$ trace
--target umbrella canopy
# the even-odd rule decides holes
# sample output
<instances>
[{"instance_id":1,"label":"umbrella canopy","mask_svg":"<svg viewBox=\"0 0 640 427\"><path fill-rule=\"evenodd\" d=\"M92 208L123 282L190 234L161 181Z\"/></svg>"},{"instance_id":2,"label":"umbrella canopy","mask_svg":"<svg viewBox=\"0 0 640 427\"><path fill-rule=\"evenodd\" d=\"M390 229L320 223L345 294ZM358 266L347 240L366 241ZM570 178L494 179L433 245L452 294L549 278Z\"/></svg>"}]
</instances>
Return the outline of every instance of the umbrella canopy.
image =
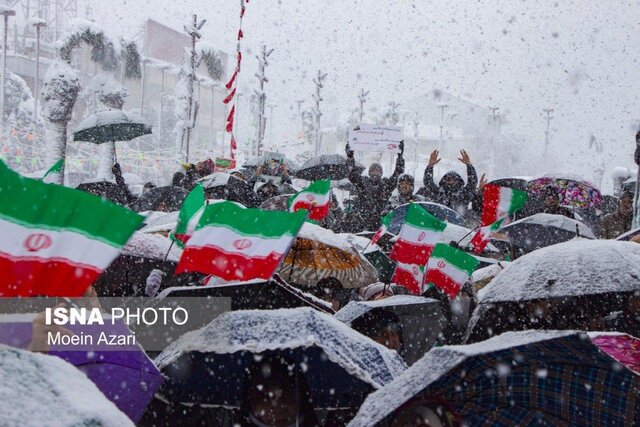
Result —
<instances>
[{"instance_id":1,"label":"umbrella canopy","mask_svg":"<svg viewBox=\"0 0 640 427\"><path fill-rule=\"evenodd\" d=\"M153 211L147 212L142 211L141 214L146 214L146 218L144 222L145 226L140 231L147 233L158 233L166 236L176 227L179 215L179 211L167 212L157 212Z\"/></svg>"},{"instance_id":2,"label":"umbrella canopy","mask_svg":"<svg viewBox=\"0 0 640 427\"><path fill-rule=\"evenodd\" d=\"M577 240L537 250L524 256L509 264L478 293L479 304L470 319L467 334L467 342L475 342L505 331L532 329L602 329L605 318L615 311L623 310L631 294L640 291L640 245L632 242Z\"/></svg>"},{"instance_id":3,"label":"umbrella canopy","mask_svg":"<svg viewBox=\"0 0 640 427\"><path fill-rule=\"evenodd\" d=\"M501 178L490 181L489 184L498 185L498 186L521 190L526 190L527 184L531 179L531 177L504 177L506 178Z\"/></svg>"},{"instance_id":4,"label":"umbrella canopy","mask_svg":"<svg viewBox=\"0 0 640 427\"><path fill-rule=\"evenodd\" d=\"M436 340L447 325L447 321L441 310L440 302L436 300L412 295L397 295L376 301L351 301L334 315L337 319L349 325L357 319L374 310L381 310L390 312L398 316L401 323L403 347L401 353L405 361L410 365L414 363L420 358L435 344Z\"/></svg>"},{"instance_id":5,"label":"umbrella canopy","mask_svg":"<svg viewBox=\"0 0 640 427\"><path fill-rule=\"evenodd\" d=\"M501 232L507 235L511 243L526 253L545 247L559 243L568 241L578 236L583 238L594 239L596 238L592 230L587 226L581 222L561 215L556 215L543 213L539 213L519 220L509 224L501 229Z\"/></svg>"},{"instance_id":6,"label":"umbrella canopy","mask_svg":"<svg viewBox=\"0 0 640 427\"><path fill-rule=\"evenodd\" d=\"M99 181L95 182L88 182L79 184L76 189L92 194L121 205L126 205L128 202L128 198L125 189L115 183L107 181Z\"/></svg>"},{"instance_id":7,"label":"umbrella canopy","mask_svg":"<svg viewBox=\"0 0 640 427\"><path fill-rule=\"evenodd\" d=\"M592 184L581 177L568 174L548 174L532 180L527 185L527 190L535 194L539 194L543 193L548 186L556 187L559 191L561 196L560 204L567 205L581 208L599 205L603 203L603 197L599 190Z\"/></svg>"},{"instance_id":8,"label":"umbrella canopy","mask_svg":"<svg viewBox=\"0 0 640 427\"><path fill-rule=\"evenodd\" d=\"M354 427L376 425L386 419L401 419L427 412L424 407L444 407L464 425L623 425L640 423L640 376L618 363L592 342L586 334L575 332L541 331L527 331L505 334L480 343L464 346L447 346L433 349L392 383L369 396L349 426Z\"/></svg>"},{"instance_id":9,"label":"umbrella canopy","mask_svg":"<svg viewBox=\"0 0 640 427\"><path fill-rule=\"evenodd\" d=\"M604 240L593 241L589 240L576 240L541 249L526 255L511 263L490 282L478 295L480 302L522 301L527 300L553 298L568 296L593 295L614 292L629 292L640 291L640 245L634 243Z\"/></svg>"},{"instance_id":10,"label":"umbrella canopy","mask_svg":"<svg viewBox=\"0 0 640 427\"><path fill-rule=\"evenodd\" d=\"M362 402L368 393L383 386L398 376L406 367L399 355L357 333L341 322L329 315L310 308L257 311L235 311L222 314L205 327L185 334L161 353L155 360L156 364L168 378L158 393L169 402L196 403L230 407L241 407L248 381L247 374L258 360L257 356L276 355L294 367L307 382L315 408L333 408L356 407Z\"/></svg>"},{"instance_id":11,"label":"umbrella canopy","mask_svg":"<svg viewBox=\"0 0 640 427\"><path fill-rule=\"evenodd\" d=\"M466 222L462 216L454 210L440 204L428 202L414 202L419 205L424 209L431 214L442 221L462 227L466 227ZM389 232L395 234L399 234L401 228L410 204L405 204L400 206L399 206L393 210L393 214L392 221L388 229Z\"/></svg>"},{"instance_id":12,"label":"umbrella canopy","mask_svg":"<svg viewBox=\"0 0 640 427\"><path fill-rule=\"evenodd\" d=\"M254 169L260 166L269 165L273 161L280 163L285 165L291 174L299 169L299 165L294 161L288 158L283 154L275 152L266 152L260 156L253 157L248 160L243 164L243 168Z\"/></svg>"},{"instance_id":13,"label":"umbrella canopy","mask_svg":"<svg viewBox=\"0 0 640 427\"><path fill-rule=\"evenodd\" d=\"M337 181L347 178L349 173L349 169L347 165L347 160L344 156L337 154L328 154L311 158L301 166L295 174L296 178L312 181L330 178ZM365 167L356 162L356 170L361 174Z\"/></svg>"},{"instance_id":14,"label":"umbrella canopy","mask_svg":"<svg viewBox=\"0 0 640 427\"><path fill-rule=\"evenodd\" d=\"M118 110L108 110L99 112L86 117L78 126L74 134L74 141L80 141L100 144L108 142L123 141L128 141L147 134L151 134L152 130L151 126L146 124L137 116Z\"/></svg>"},{"instance_id":15,"label":"umbrella canopy","mask_svg":"<svg viewBox=\"0 0 640 427\"><path fill-rule=\"evenodd\" d=\"M190 193L182 187L172 186L155 187L141 195L135 202L131 204L131 208L136 212L151 211L162 211L166 212L179 211L185 198Z\"/></svg>"},{"instance_id":16,"label":"umbrella canopy","mask_svg":"<svg viewBox=\"0 0 640 427\"><path fill-rule=\"evenodd\" d=\"M387 254L391 252L397 236L387 231L382 235L376 243L376 245L380 247ZM361 237L366 239L371 240L376 233L371 231L364 231L356 234L355 236Z\"/></svg>"},{"instance_id":17,"label":"umbrella canopy","mask_svg":"<svg viewBox=\"0 0 640 427\"><path fill-rule=\"evenodd\" d=\"M263 210L276 211L288 211L288 200L291 194L284 194L282 195L275 196L266 200L261 204L259 208Z\"/></svg>"},{"instance_id":18,"label":"umbrella canopy","mask_svg":"<svg viewBox=\"0 0 640 427\"><path fill-rule=\"evenodd\" d=\"M307 287L314 287L322 279L332 277L340 281L345 288L358 288L376 282L378 278L376 269L344 238L337 235L331 231L310 223L305 222L293 244L286 256L279 270L279 275L289 282Z\"/></svg>"},{"instance_id":19,"label":"umbrella canopy","mask_svg":"<svg viewBox=\"0 0 640 427\"><path fill-rule=\"evenodd\" d=\"M231 298L231 310L268 310L288 308L309 307L332 314L333 310L328 303L287 284L276 274L270 281L256 280L241 283L217 284L209 284L202 286L187 286L167 288L159 294L157 298L174 297L222 297Z\"/></svg>"},{"instance_id":20,"label":"umbrella canopy","mask_svg":"<svg viewBox=\"0 0 640 427\"><path fill-rule=\"evenodd\" d=\"M640 235L640 228L636 228L636 229L631 230L619 236L616 240L623 241L629 241L634 238Z\"/></svg>"},{"instance_id":21,"label":"umbrella canopy","mask_svg":"<svg viewBox=\"0 0 640 427\"><path fill-rule=\"evenodd\" d=\"M371 244L371 239L360 235L356 235L347 233L341 233L340 236L344 236L345 239L355 247L357 251L363 255L376 269L378 272L379 281L386 283L390 283L396 267L396 262L390 259L388 255L383 252L381 248L376 244Z\"/></svg>"},{"instance_id":22,"label":"umbrella canopy","mask_svg":"<svg viewBox=\"0 0 640 427\"><path fill-rule=\"evenodd\" d=\"M207 176L198 180L198 182L202 182L205 192L207 198L212 199L227 200L242 204L249 207L254 207L259 205L258 199L251 186L244 180L227 173L218 172Z\"/></svg>"},{"instance_id":23,"label":"umbrella canopy","mask_svg":"<svg viewBox=\"0 0 640 427\"><path fill-rule=\"evenodd\" d=\"M173 243L170 239L157 234L150 234L140 231L133 234L122 249L121 253L124 255L137 256L150 259L165 260L172 262L178 262L182 254L182 249Z\"/></svg>"},{"instance_id":24,"label":"umbrella canopy","mask_svg":"<svg viewBox=\"0 0 640 427\"><path fill-rule=\"evenodd\" d=\"M626 334L590 333L591 339L600 349L630 369L640 374L640 339Z\"/></svg>"},{"instance_id":25,"label":"umbrella canopy","mask_svg":"<svg viewBox=\"0 0 640 427\"><path fill-rule=\"evenodd\" d=\"M86 426L121 427L134 426L130 419L105 397L92 381L79 370L59 358L18 349L0 344L0 377L2 381L0 388L0 410L3 425L11 426L34 425Z\"/></svg>"}]
</instances>

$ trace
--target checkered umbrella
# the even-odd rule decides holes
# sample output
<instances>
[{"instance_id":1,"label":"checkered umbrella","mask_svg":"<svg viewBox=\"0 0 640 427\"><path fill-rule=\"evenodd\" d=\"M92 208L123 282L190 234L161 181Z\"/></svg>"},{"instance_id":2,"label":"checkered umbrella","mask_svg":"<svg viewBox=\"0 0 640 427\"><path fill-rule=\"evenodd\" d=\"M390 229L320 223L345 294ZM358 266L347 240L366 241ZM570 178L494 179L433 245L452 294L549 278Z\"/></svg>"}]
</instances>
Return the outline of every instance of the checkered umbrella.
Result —
<instances>
[{"instance_id":1,"label":"checkered umbrella","mask_svg":"<svg viewBox=\"0 0 640 427\"><path fill-rule=\"evenodd\" d=\"M369 396L349 426L353 427L377 424L385 419L403 418L408 407L417 413L416 405L445 407L444 417L457 419L465 425L475 426L516 425L633 425L640 423L640 376L602 350L587 334L573 331L525 331L507 333L477 344L435 348L393 382Z\"/></svg>"}]
</instances>

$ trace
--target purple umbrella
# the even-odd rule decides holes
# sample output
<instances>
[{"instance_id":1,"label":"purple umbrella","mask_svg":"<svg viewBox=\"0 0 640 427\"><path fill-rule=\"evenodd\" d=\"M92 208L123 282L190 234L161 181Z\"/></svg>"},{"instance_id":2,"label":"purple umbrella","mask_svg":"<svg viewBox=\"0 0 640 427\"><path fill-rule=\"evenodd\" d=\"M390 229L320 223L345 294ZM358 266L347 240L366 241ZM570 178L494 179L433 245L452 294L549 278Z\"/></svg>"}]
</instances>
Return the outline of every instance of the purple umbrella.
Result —
<instances>
[{"instance_id":1,"label":"purple umbrella","mask_svg":"<svg viewBox=\"0 0 640 427\"><path fill-rule=\"evenodd\" d=\"M111 401L134 422L139 421L163 380L162 376L155 366L140 347L131 345L121 346L116 350L114 346L92 346L92 350L74 351L68 351L69 346L53 345L49 353L65 360L75 366L91 379L105 396ZM0 323L0 343L22 348L27 348L31 340L32 328L31 320L34 316L20 315L21 319ZM108 335L129 335L128 326L121 322L112 325L108 321L104 325L93 325L87 326L73 325L65 326L77 335L90 335L94 337L93 342L96 343L99 335L103 332Z\"/></svg>"}]
</instances>

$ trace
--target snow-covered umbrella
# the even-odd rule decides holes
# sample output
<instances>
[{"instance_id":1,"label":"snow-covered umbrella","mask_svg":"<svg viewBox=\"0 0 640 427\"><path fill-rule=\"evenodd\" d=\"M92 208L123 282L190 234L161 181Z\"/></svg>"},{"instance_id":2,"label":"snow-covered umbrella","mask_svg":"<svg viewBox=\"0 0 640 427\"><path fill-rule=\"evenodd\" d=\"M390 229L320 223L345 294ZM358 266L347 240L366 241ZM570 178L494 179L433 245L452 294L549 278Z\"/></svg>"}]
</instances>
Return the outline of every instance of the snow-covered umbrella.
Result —
<instances>
[{"instance_id":1,"label":"snow-covered umbrella","mask_svg":"<svg viewBox=\"0 0 640 427\"><path fill-rule=\"evenodd\" d=\"M415 202L428 212L440 220L452 224L462 227L466 227L466 222L463 216L454 210L444 205L430 202ZM410 204L406 204L396 207L393 211L393 215L391 223L388 228L388 232L395 234L399 233L403 223Z\"/></svg>"},{"instance_id":2,"label":"snow-covered umbrella","mask_svg":"<svg viewBox=\"0 0 640 427\"><path fill-rule=\"evenodd\" d=\"M244 180L228 173L217 172L202 178L197 181L202 183L207 198L212 199L222 199L240 203L249 207L254 207L259 204L258 199L251 186Z\"/></svg>"},{"instance_id":3,"label":"snow-covered umbrella","mask_svg":"<svg viewBox=\"0 0 640 427\"><path fill-rule=\"evenodd\" d=\"M416 419L437 420L443 425L632 425L640 423L640 376L618 362L604 351L585 334L573 331L526 331L508 333L471 345L433 348L420 360L391 383L368 397L348 427L369 427L393 420L395 425L415 425Z\"/></svg>"},{"instance_id":4,"label":"snow-covered umbrella","mask_svg":"<svg viewBox=\"0 0 640 427\"><path fill-rule=\"evenodd\" d=\"M258 207L263 210L270 210L287 211L289 207L288 205L288 201L291 195L292 194L281 194L283 195L278 195L270 198L261 203L262 204Z\"/></svg>"},{"instance_id":5,"label":"snow-covered umbrella","mask_svg":"<svg viewBox=\"0 0 640 427\"><path fill-rule=\"evenodd\" d=\"M527 183L531 180L531 177L506 177L502 178L495 179L489 182L489 184L497 185L502 187L506 187L521 190L526 190Z\"/></svg>"},{"instance_id":6,"label":"snow-covered umbrella","mask_svg":"<svg viewBox=\"0 0 640 427\"><path fill-rule=\"evenodd\" d=\"M560 203L564 205L568 205L580 208L595 206L599 205L603 203L603 198L601 193L593 184L581 177L576 175L557 173L551 173L532 180L527 185L527 190L532 193L537 194L542 194L549 185L558 189L561 197Z\"/></svg>"},{"instance_id":7,"label":"snow-covered umbrella","mask_svg":"<svg viewBox=\"0 0 640 427\"><path fill-rule=\"evenodd\" d=\"M189 193L188 191L181 187L173 186L165 186L153 188L141 195L136 201L131 204L131 209L137 212L150 211L160 211L169 212L178 211L181 207L184 200Z\"/></svg>"},{"instance_id":8,"label":"snow-covered umbrella","mask_svg":"<svg viewBox=\"0 0 640 427\"><path fill-rule=\"evenodd\" d=\"M337 319L351 326L354 321L373 311L388 311L397 316L400 321L402 332L402 340L403 344L401 353L405 361L410 365L414 363L426 353L435 343L441 332L445 329L447 321L441 309L440 302L436 300L412 295L396 295L382 300L370 301L351 301L334 315Z\"/></svg>"},{"instance_id":9,"label":"snow-covered umbrella","mask_svg":"<svg viewBox=\"0 0 640 427\"><path fill-rule=\"evenodd\" d=\"M249 381L248 372L262 359L275 357L290 366L290 372L296 372L296 382L305 380L315 408L354 408L360 405L368 393L385 385L402 373L406 366L398 354L352 330L334 317L311 308L295 308L297 309L238 311L224 313L203 328L187 333L173 343L156 358L155 363L168 378L158 393L167 402L221 406L237 408L243 406Z\"/></svg>"},{"instance_id":10,"label":"snow-covered umbrella","mask_svg":"<svg viewBox=\"0 0 640 427\"><path fill-rule=\"evenodd\" d=\"M57 357L39 354L0 344L0 412L1 424L8 426L39 425L124 427L134 425L129 418L104 396L92 381L83 373L70 364Z\"/></svg>"},{"instance_id":11,"label":"snow-covered umbrella","mask_svg":"<svg viewBox=\"0 0 640 427\"><path fill-rule=\"evenodd\" d=\"M310 223L304 223L290 250L284 259L279 270L280 276L290 283L307 287L315 287L320 280L331 277L340 281L344 288L358 288L378 281L378 272L362 254L342 236L336 234L329 230Z\"/></svg>"},{"instance_id":12,"label":"snow-covered umbrella","mask_svg":"<svg viewBox=\"0 0 640 427\"><path fill-rule=\"evenodd\" d=\"M562 215L558 215L543 213L539 213L519 220L511 223L501 229L501 231L508 236L511 243L519 249L526 253L545 247L570 240L576 237L581 237L589 239L595 239L596 237L591 229L580 221L572 219Z\"/></svg>"},{"instance_id":13,"label":"snow-covered umbrella","mask_svg":"<svg viewBox=\"0 0 640 427\"><path fill-rule=\"evenodd\" d=\"M370 238L360 235L356 235L347 233L338 234L343 237L351 244L375 267L378 272L379 281L386 283L390 283L396 267L396 262L390 259L389 257L378 244L371 244Z\"/></svg>"},{"instance_id":14,"label":"snow-covered umbrella","mask_svg":"<svg viewBox=\"0 0 640 427\"><path fill-rule=\"evenodd\" d=\"M337 154L328 154L311 158L301 166L295 174L296 178L303 179L311 181L330 178L335 181L344 179L348 177L349 171L347 160L344 156ZM366 168L356 162L356 168L360 174Z\"/></svg>"},{"instance_id":15,"label":"snow-covered umbrella","mask_svg":"<svg viewBox=\"0 0 640 427\"><path fill-rule=\"evenodd\" d=\"M631 294L640 292L640 247L637 243L608 240L590 240L578 239L534 251L509 264L488 284L478 292L479 303L470 320L467 335L468 341L477 341L505 331L532 329L583 329L600 326L599 322L612 312L622 310Z\"/></svg>"},{"instance_id":16,"label":"snow-covered umbrella","mask_svg":"<svg viewBox=\"0 0 640 427\"><path fill-rule=\"evenodd\" d=\"M275 152L266 152L260 156L253 157L248 160L243 164L243 168L254 169L260 166L266 166L273 162L280 164L284 164L287 168L290 173L292 173L298 170L299 166L296 162L288 158L284 154Z\"/></svg>"},{"instance_id":17,"label":"snow-covered umbrella","mask_svg":"<svg viewBox=\"0 0 640 427\"><path fill-rule=\"evenodd\" d=\"M152 127L144 123L138 116L119 110L106 110L88 116L80 122L74 133L74 141L90 142L96 144L101 144L109 142L124 141L128 141L144 135L152 133Z\"/></svg>"}]
</instances>

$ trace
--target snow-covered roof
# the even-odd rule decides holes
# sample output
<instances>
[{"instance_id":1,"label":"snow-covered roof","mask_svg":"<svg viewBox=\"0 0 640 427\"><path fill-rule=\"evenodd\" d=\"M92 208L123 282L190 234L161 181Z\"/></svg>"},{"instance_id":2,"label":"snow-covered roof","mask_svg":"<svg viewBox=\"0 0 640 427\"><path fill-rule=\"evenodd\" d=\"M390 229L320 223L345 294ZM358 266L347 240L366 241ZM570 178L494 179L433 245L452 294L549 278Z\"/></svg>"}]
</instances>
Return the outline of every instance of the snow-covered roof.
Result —
<instances>
[{"instance_id":1,"label":"snow-covered roof","mask_svg":"<svg viewBox=\"0 0 640 427\"><path fill-rule=\"evenodd\" d=\"M60 358L22 350L0 344L0 422L4 426L85 426L122 427L134 425L129 418L101 393L93 382L82 372Z\"/></svg>"},{"instance_id":2,"label":"snow-covered roof","mask_svg":"<svg viewBox=\"0 0 640 427\"><path fill-rule=\"evenodd\" d=\"M142 256L141 257L163 260L168 252L167 261L178 262L182 254L182 250L176 244L172 245L171 240L163 236L156 234L151 234L137 230L131 237L122 249L122 255Z\"/></svg>"},{"instance_id":3,"label":"snow-covered roof","mask_svg":"<svg viewBox=\"0 0 640 427\"><path fill-rule=\"evenodd\" d=\"M576 232L576 226L578 226L580 231L580 236L588 238L595 239L596 237L591 229L581 222L562 215L557 215L545 213L539 213L513 222L504 227L504 232L508 233L509 228L521 224L537 224L554 227L572 232Z\"/></svg>"},{"instance_id":4,"label":"snow-covered roof","mask_svg":"<svg viewBox=\"0 0 640 427\"><path fill-rule=\"evenodd\" d=\"M316 346L322 349L329 359L340 366L352 375L376 388L380 388L401 374L407 366L398 354L356 332L332 316L307 307L292 309L237 311L224 313L202 328L185 334L162 352L155 360L156 365L161 369L174 362L183 354L194 352L228 354L243 351L258 353L274 350Z\"/></svg>"},{"instance_id":5,"label":"snow-covered roof","mask_svg":"<svg viewBox=\"0 0 640 427\"><path fill-rule=\"evenodd\" d=\"M514 301L605 293L610 292L627 292L640 290L640 247L637 243L606 240L593 240L577 239L536 250L514 261L494 278L488 285L478 292L478 298L482 303L489 302Z\"/></svg>"},{"instance_id":6,"label":"snow-covered roof","mask_svg":"<svg viewBox=\"0 0 640 427\"><path fill-rule=\"evenodd\" d=\"M396 295L381 300L369 301L351 301L344 307L335 314L336 319L348 324L375 308L380 308L396 306L405 306L417 304L440 304L437 300L414 295Z\"/></svg>"},{"instance_id":7,"label":"snow-covered roof","mask_svg":"<svg viewBox=\"0 0 640 427\"><path fill-rule=\"evenodd\" d=\"M369 427L381 421L407 401L469 357L556 338L572 335L580 332L570 331L521 331L517 332L508 332L485 341L469 345L435 347L397 378L393 382L369 395L356 415L348 425L348 427Z\"/></svg>"}]
</instances>

